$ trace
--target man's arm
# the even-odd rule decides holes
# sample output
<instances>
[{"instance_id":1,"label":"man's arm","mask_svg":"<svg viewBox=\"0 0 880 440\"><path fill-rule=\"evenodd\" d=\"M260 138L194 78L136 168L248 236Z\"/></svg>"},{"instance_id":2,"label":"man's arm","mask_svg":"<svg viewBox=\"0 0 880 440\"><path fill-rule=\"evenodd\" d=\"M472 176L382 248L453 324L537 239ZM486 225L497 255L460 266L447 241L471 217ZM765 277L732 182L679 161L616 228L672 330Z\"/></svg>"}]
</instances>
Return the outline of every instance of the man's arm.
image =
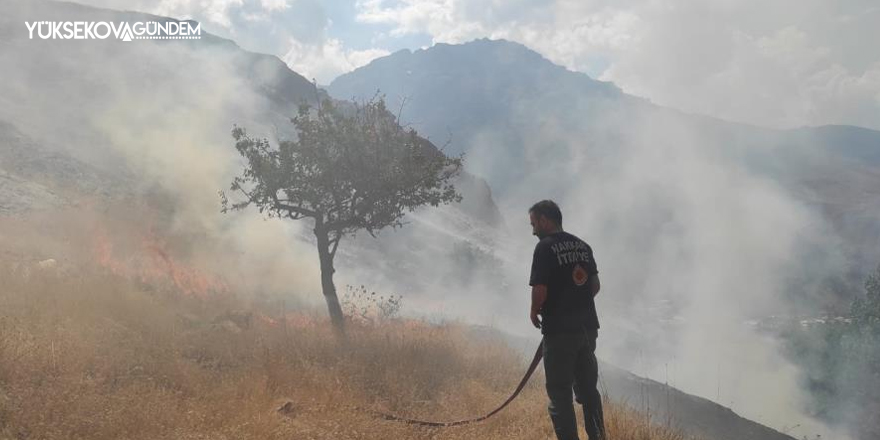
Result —
<instances>
[{"instance_id":1,"label":"man's arm","mask_svg":"<svg viewBox=\"0 0 880 440\"><path fill-rule=\"evenodd\" d=\"M530 317L531 321L536 328L541 328L542 323L538 315L539 315L547 297L547 285L540 284L532 286L532 297L530 313Z\"/></svg>"},{"instance_id":2,"label":"man's arm","mask_svg":"<svg viewBox=\"0 0 880 440\"><path fill-rule=\"evenodd\" d=\"M588 280L590 292L590 294L594 297L599 293L600 289L600 281L597 273L590 275Z\"/></svg>"}]
</instances>

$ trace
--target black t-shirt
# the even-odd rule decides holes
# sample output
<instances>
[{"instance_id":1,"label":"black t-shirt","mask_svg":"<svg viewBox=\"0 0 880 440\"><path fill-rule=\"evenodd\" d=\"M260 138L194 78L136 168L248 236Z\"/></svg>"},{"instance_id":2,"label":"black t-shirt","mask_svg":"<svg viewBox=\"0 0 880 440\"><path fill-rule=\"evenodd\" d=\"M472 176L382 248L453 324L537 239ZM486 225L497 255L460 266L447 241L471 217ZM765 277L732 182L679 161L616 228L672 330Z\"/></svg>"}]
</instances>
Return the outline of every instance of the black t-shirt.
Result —
<instances>
[{"instance_id":1,"label":"black t-shirt","mask_svg":"<svg viewBox=\"0 0 880 440\"><path fill-rule=\"evenodd\" d=\"M599 329L599 324L594 299L590 292L588 280L590 276L596 275L598 271L591 247L586 243L574 235L562 231L542 238L536 246L533 257L530 280L530 285L546 285L548 290L547 298L542 309L542 334L548 334L578 332L585 328L590 329Z\"/></svg>"}]
</instances>

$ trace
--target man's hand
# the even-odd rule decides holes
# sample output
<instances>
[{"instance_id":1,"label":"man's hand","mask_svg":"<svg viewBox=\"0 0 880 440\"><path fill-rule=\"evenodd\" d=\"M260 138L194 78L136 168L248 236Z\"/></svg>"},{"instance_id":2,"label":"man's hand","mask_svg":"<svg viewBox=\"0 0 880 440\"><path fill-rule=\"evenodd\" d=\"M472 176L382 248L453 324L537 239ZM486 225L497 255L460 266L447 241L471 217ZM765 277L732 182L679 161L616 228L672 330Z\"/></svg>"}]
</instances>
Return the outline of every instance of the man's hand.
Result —
<instances>
[{"instance_id":1,"label":"man's hand","mask_svg":"<svg viewBox=\"0 0 880 440\"><path fill-rule=\"evenodd\" d=\"M547 285L534 285L532 288L532 298L530 310L530 318L532 323L535 327L540 329L542 325L542 322L539 316L547 297Z\"/></svg>"},{"instance_id":2,"label":"man's hand","mask_svg":"<svg viewBox=\"0 0 880 440\"><path fill-rule=\"evenodd\" d=\"M532 323L536 328L540 329L542 324L541 320L539 316L539 312L535 311L536 310L531 310L530 313L530 318Z\"/></svg>"}]
</instances>

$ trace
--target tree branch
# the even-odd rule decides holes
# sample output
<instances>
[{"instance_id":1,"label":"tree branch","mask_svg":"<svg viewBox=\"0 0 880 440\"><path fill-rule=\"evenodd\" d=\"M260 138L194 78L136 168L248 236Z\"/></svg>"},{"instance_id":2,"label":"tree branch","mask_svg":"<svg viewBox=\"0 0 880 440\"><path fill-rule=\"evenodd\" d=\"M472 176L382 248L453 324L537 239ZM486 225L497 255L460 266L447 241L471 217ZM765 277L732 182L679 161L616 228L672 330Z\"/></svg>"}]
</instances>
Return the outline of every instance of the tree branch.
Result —
<instances>
[{"instance_id":1,"label":"tree branch","mask_svg":"<svg viewBox=\"0 0 880 440\"><path fill-rule=\"evenodd\" d=\"M254 202L253 195L250 193L249 193L240 186L238 186L237 189L243 194L244 194L248 202Z\"/></svg>"},{"instance_id":2,"label":"tree branch","mask_svg":"<svg viewBox=\"0 0 880 440\"><path fill-rule=\"evenodd\" d=\"M337 230L334 237L331 241L331 245L330 256L332 260L335 256L336 252L338 248L339 243L341 240L342 236L342 232L338 230Z\"/></svg>"},{"instance_id":3,"label":"tree branch","mask_svg":"<svg viewBox=\"0 0 880 440\"><path fill-rule=\"evenodd\" d=\"M315 211L304 208L301 206L295 206L283 203L277 196L278 195L273 193L272 197L274 204L275 209L288 211L290 218L295 219L299 219L305 217L309 217L316 218L319 214ZM295 218L290 214L296 214L297 218Z\"/></svg>"}]
</instances>

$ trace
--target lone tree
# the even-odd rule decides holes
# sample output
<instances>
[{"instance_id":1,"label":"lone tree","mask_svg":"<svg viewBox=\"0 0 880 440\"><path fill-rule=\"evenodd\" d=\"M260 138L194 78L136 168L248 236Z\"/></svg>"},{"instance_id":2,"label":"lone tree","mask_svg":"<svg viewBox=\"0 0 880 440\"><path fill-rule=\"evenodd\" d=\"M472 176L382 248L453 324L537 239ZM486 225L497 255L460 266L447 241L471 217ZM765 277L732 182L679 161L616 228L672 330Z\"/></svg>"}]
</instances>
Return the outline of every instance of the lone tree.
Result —
<instances>
[{"instance_id":1,"label":"lone tree","mask_svg":"<svg viewBox=\"0 0 880 440\"><path fill-rule=\"evenodd\" d=\"M231 203L221 191L222 211L239 210L254 204L263 214L297 220L308 218L313 220L321 271L322 288L332 322L339 331L343 330L344 318L333 281L335 255L342 237L364 230L374 237L382 228L402 226L404 213L424 205L436 206L462 199L450 181L460 172L462 157L449 157L410 128L402 127L396 117L388 111L382 98L344 108L324 99L316 108L306 104L300 106L297 116L291 119L297 132L296 140L281 141L276 149L266 140L248 136L244 128L235 126L232 132L237 150L246 161L242 174L233 180L230 190L243 196L243 200Z\"/></svg>"}]
</instances>

